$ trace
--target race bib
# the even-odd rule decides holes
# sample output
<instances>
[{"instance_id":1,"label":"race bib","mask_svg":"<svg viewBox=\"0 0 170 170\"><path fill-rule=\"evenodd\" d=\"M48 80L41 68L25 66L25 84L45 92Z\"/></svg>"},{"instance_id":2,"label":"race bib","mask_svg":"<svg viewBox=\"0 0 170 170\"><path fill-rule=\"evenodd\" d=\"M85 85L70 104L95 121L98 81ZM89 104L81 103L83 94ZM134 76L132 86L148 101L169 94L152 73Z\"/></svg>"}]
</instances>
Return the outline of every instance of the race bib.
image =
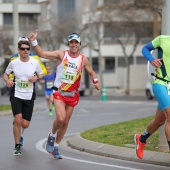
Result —
<instances>
[{"instance_id":1,"label":"race bib","mask_svg":"<svg viewBox=\"0 0 170 170\"><path fill-rule=\"evenodd\" d=\"M28 81L21 80L17 80L17 87L20 89L29 89L30 87L30 82Z\"/></svg>"},{"instance_id":2,"label":"race bib","mask_svg":"<svg viewBox=\"0 0 170 170\"><path fill-rule=\"evenodd\" d=\"M46 85L47 89L51 89L53 86L53 82L51 81L47 82L46 81Z\"/></svg>"},{"instance_id":3,"label":"race bib","mask_svg":"<svg viewBox=\"0 0 170 170\"><path fill-rule=\"evenodd\" d=\"M63 70L62 73L61 78L62 82L70 84L73 84L75 82L77 73L76 72L66 71L68 70Z\"/></svg>"}]
</instances>

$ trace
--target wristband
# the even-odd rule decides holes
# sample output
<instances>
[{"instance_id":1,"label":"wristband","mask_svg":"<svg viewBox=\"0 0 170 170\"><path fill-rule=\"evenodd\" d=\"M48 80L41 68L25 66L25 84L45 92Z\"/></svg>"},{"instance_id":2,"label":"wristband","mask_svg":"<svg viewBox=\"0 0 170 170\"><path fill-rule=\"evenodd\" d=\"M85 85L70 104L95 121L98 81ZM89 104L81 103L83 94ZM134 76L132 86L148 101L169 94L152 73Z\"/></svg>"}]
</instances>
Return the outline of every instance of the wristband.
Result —
<instances>
[{"instance_id":1,"label":"wristband","mask_svg":"<svg viewBox=\"0 0 170 170\"><path fill-rule=\"evenodd\" d=\"M36 39L33 41L31 41L32 46L34 46L38 45L38 43Z\"/></svg>"},{"instance_id":2,"label":"wristband","mask_svg":"<svg viewBox=\"0 0 170 170\"><path fill-rule=\"evenodd\" d=\"M94 80L93 78L93 84L95 85L99 82L98 79L99 78L95 78Z\"/></svg>"}]
</instances>

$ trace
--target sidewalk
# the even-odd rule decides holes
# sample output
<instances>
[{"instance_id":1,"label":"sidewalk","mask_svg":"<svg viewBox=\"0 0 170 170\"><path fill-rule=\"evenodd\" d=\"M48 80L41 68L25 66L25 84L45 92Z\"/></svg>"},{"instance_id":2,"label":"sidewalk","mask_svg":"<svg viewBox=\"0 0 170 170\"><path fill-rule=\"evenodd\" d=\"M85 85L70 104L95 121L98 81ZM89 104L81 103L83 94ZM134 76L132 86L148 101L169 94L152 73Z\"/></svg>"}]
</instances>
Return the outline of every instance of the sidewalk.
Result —
<instances>
[{"instance_id":1,"label":"sidewalk","mask_svg":"<svg viewBox=\"0 0 170 170\"><path fill-rule=\"evenodd\" d=\"M87 140L83 138L79 135L75 135L69 139L68 144L71 147L78 150L90 153L104 156L109 157L125 160L139 162L152 164L157 165L167 166L170 167L170 153L157 152L149 151L144 150L144 157L143 159L139 159L136 155L135 152L135 148L121 147L110 145L100 143ZM9 99L7 96L3 97L1 96L0 100L0 104L10 104ZM0 116L2 116L12 114L12 112L10 111L0 111ZM44 97L40 97L37 99L37 103L40 102L44 101ZM39 104L35 104L35 108L33 109L38 109ZM110 97L110 100L114 100L116 98ZM128 100L133 99L133 97L128 97ZM94 98L95 100L99 98L94 96L92 99ZM140 97L140 100L145 99ZM125 99L127 99L126 97L122 97ZM118 99L120 98L118 97L117 97Z\"/></svg>"},{"instance_id":2,"label":"sidewalk","mask_svg":"<svg viewBox=\"0 0 170 170\"><path fill-rule=\"evenodd\" d=\"M131 148L121 147L105 144L100 143L87 140L83 138L79 135L76 135L69 139L68 144L71 147L78 150L90 153L113 158L125 160L137 162L152 164L157 165L168 166L169 168L170 164L170 153L157 152L149 151L144 150L144 158L142 159L140 159L136 156L135 149Z\"/></svg>"}]
</instances>

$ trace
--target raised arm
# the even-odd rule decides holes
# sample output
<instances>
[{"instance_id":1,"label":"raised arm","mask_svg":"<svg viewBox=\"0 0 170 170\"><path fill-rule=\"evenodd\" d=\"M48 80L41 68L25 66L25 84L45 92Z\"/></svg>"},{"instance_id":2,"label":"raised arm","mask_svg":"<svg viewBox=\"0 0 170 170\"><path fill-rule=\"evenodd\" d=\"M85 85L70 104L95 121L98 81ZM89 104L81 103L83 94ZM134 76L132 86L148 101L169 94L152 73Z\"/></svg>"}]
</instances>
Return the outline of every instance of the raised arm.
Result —
<instances>
[{"instance_id":1,"label":"raised arm","mask_svg":"<svg viewBox=\"0 0 170 170\"><path fill-rule=\"evenodd\" d=\"M92 68L90 63L88 59L85 57L84 58L83 65L85 69L88 73L89 75L90 76L95 88L98 90L102 89L101 88L101 86L98 79L96 74Z\"/></svg>"},{"instance_id":2,"label":"raised arm","mask_svg":"<svg viewBox=\"0 0 170 170\"><path fill-rule=\"evenodd\" d=\"M36 39L38 34L38 30L34 31L36 32L32 32L27 36L32 45L33 46L36 53L39 57L49 59L51 60L56 59L61 59L62 55L63 57L64 52L60 50L52 51L44 51L38 44L37 39Z\"/></svg>"}]
</instances>

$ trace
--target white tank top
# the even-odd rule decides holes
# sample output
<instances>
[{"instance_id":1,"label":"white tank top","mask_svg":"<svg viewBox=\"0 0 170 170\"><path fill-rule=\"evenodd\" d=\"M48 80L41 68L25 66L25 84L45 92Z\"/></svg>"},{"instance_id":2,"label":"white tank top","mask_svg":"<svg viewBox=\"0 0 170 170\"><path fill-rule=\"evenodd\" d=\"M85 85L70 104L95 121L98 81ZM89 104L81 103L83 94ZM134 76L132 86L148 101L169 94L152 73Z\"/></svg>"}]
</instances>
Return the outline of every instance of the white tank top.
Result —
<instances>
[{"instance_id":1,"label":"white tank top","mask_svg":"<svg viewBox=\"0 0 170 170\"><path fill-rule=\"evenodd\" d=\"M56 78L54 84L54 86L64 91L73 91L78 89L79 88L82 71L82 62L84 57L80 52L78 56L74 58L70 56L69 55L69 51L65 51L64 54L63 58L61 62L57 67L56 74Z\"/></svg>"}]
</instances>

